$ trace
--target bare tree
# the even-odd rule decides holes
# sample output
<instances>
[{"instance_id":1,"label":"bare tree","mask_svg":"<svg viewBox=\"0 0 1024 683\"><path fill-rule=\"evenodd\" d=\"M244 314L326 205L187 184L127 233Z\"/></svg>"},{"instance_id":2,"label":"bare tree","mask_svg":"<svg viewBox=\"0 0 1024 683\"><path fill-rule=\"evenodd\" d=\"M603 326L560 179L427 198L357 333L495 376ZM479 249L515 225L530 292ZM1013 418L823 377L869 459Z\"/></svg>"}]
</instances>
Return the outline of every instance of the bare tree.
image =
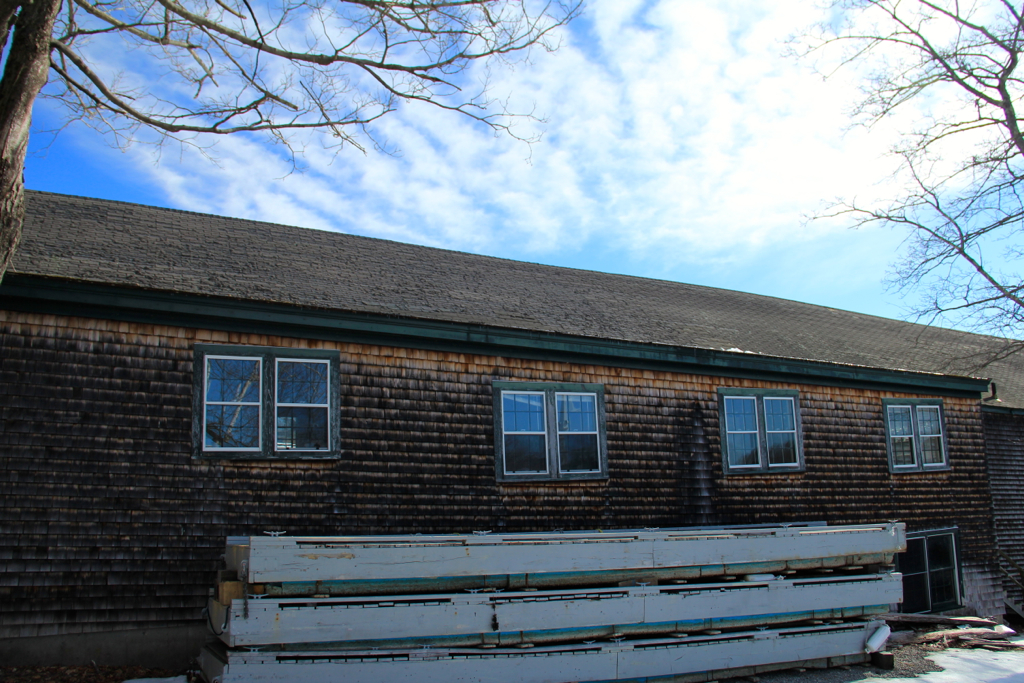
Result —
<instances>
[{"instance_id":1,"label":"bare tree","mask_svg":"<svg viewBox=\"0 0 1024 683\"><path fill-rule=\"evenodd\" d=\"M489 94L486 76L473 82L466 75L470 64L524 58L531 47L557 48L552 32L579 14L580 0L0 0L0 43L5 59L0 95L0 276L5 272L20 237L23 212L23 170L33 104L38 94L61 101L71 120L79 120L127 145L142 136L158 141L171 137L198 144L212 136L239 133L265 133L295 152L295 136L310 130L327 131L327 145L380 146L371 125L406 101L425 103L464 115L495 131L515 134L510 125L515 114Z\"/></svg>"},{"instance_id":2,"label":"bare tree","mask_svg":"<svg viewBox=\"0 0 1024 683\"><path fill-rule=\"evenodd\" d=\"M905 293L915 291L922 296L914 312L919 319L942 320L1018 339L1024 330L1024 284L1020 270L1024 232L1024 139L1017 110L1023 90L1019 68L1024 44L1024 7L1005 0L839 0L831 4L836 23L822 26L810 38L810 49L827 53L828 48L841 48L840 64L870 69L855 119L868 125L916 107L916 127L906 131L893 151L900 159L897 196L888 201L864 204L853 201L838 204L829 215L852 216L858 225L879 224L908 230L903 253L891 272L890 285Z\"/></svg>"}]
</instances>

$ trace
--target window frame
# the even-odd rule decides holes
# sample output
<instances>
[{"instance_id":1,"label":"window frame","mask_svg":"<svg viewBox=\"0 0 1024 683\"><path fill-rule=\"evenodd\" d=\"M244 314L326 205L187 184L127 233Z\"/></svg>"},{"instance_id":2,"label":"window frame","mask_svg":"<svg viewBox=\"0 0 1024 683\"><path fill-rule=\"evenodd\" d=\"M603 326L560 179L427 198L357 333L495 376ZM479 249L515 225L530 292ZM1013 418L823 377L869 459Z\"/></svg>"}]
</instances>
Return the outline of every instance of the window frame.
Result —
<instances>
[{"instance_id":1,"label":"window frame","mask_svg":"<svg viewBox=\"0 0 1024 683\"><path fill-rule=\"evenodd\" d=\"M945 413L942 399L922 398L913 399L901 398L888 398L882 400L882 408L885 436L885 443L889 470L892 474L915 473L938 471L947 471L951 469L947 430L945 426ZM890 410L894 408L910 408L914 463L910 465L896 465L892 442L893 438L890 415ZM937 408L938 412L943 462L926 464L924 460L923 442L921 437L919 412L921 408Z\"/></svg>"},{"instance_id":2,"label":"window frame","mask_svg":"<svg viewBox=\"0 0 1024 683\"><path fill-rule=\"evenodd\" d=\"M901 567L901 556L905 553L897 553L895 561L896 569L902 576L905 587L907 578L922 575L926 577L926 596L928 603L928 610L912 613L921 614L949 611L963 607L964 599L964 585L962 571L959 527L950 527L911 532L907 532L908 549L911 541L923 541L925 567L923 571L917 572L907 572L905 567ZM928 551L928 539L948 535L951 539L951 546L953 554L953 570L955 602L951 603L940 603L937 608L932 601L932 574L944 568L932 569ZM905 600L900 606L899 611L904 612Z\"/></svg>"},{"instance_id":3,"label":"window frame","mask_svg":"<svg viewBox=\"0 0 1024 683\"><path fill-rule=\"evenodd\" d=\"M340 457L340 351L283 347L207 344L196 343L194 347L193 366L193 457L197 459L254 460L288 460L331 459ZM208 359L243 359L260 361L260 448L209 447L205 444ZM278 370L279 362L324 362L328 365L327 380L327 448L318 450L278 449L277 437L278 389ZM324 408L324 404L308 404L312 407Z\"/></svg>"},{"instance_id":4,"label":"window frame","mask_svg":"<svg viewBox=\"0 0 1024 683\"><path fill-rule=\"evenodd\" d=\"M719 428L722 471L729 475L742 475L799 472L805 471L801 409L798 390L780 389L756 389L721 387L718 390ZM754 399L755 405L755 414L757 425L758 465L730 465L729 456L727 418L727 400L740 398ZM791 399L793 408L796 458L796 463L783 463L773 464L769 462L768 434L784 432L768 432L765 408L765 399Z\"/></svg>"},{"instance_id":5,"label":"window frame","mask_svg":"<svg viewBox=\"0 0 1024 683\"><path fill-rule=\"evenodd\" d=\"M608 479L606 424L604 385L596 384L553 382L529 382L494 380L492 384L494 420L495 468L496 479L501 482L537 482L541 481L560 482L582 480L599 480ZM546 471L517 473L505 471L505 442L503 397L508 393L542 394L544 398L544 426ZM594 395L597 425L598 470L562 470L559 449L559 427L557 417L557 399L558 395Z\"/></svg>"}]
</instances>

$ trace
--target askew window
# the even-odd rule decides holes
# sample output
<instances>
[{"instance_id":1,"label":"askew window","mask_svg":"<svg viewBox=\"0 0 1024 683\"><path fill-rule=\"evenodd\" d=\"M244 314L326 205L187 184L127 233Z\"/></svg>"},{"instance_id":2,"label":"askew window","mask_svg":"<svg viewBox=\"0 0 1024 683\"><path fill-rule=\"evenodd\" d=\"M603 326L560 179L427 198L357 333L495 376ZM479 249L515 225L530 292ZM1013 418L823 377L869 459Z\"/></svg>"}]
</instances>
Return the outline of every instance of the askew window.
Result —
<instances>
[{"instance_id":1,"label":"askew window","mask_svg":"<svg viewBox=\"0 0 1024 683\"><path fill-rule=\"evenodd\" d=\"M496 476L502 481L588 479L607 477L607 463L603 385L589 384L514 382L494 381L494 399L496 459Z\"/></svg>"},{"instance_id":2,"label":"askew window","mask_svg":"<svg viewBox=\"0 0 1024 683\"><path fill-rule=\"evenodd\" d=\"M800 425L799 392L790 390L760 390L719 388L719 399L723 469L726 473L746 473L799 470L803 468L803 457Z\"/></svg>"},{"instance_id":3,"label":"askew window","mask_svg":"<svg viewBox=\"0 0 1024 683\"><path fill-rule=\"evenodd\" d=\"M280 458L333 457L338 455L337 395L338 383L338 353L284 348L207 345L197 344L195 348L194 379L194 420L195 454L200 457L245 458Z\"/></svg>"},{"instance_id":4,"label":"askew window","mask_svg":"<svg viewBox=\"0 0 1024 683\"><path fill-rule=\"evenodd\" d=\"M895 472L910 472L926 470L945 469L949 467L947 453L942 405L941 399L883 399L890 471Z\"/></svg>"},{"instance_id":5,"label":"askew window","mask_svg":"<svg viewBox=\"0 0 1024 683\"><path fill-rule=\"evenodd\" d=\"M903 576L903 589L904 595L901 611L908 613L937 612L960 607L960 575L957 552L957 528L949 528L929 531L908 533L908 547L906 552L897 555L897 569Z\"/></svg>"}]
</instances>

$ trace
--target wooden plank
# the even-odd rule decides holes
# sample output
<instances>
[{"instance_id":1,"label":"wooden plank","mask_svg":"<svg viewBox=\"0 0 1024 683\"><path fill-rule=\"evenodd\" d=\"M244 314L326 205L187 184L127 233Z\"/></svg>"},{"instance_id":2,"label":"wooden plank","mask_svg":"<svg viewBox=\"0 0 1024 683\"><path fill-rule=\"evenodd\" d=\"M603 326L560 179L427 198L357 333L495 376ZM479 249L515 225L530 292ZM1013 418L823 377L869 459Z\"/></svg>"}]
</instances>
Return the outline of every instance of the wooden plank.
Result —
<instances>
[{"instance_id":1,"label":"wooden plank","mask_svg":"<svg viewBox=\"0 0 1024 683\"><path fill-rule=\"evenodd\" d=\"M244 595L242 582L238 581L226 581L218 584L217 589L217 600L224 605L230 605L233 600L242 599Z\"/></svg>"},{"instance_id":2,"label":"wooden plank","mask_svg":"<svg viewBox=\"0 0 1024 683\"><path fill-rule=\"evenodd\" d=\"M204 656L204 673L209 681L219 676L220 683L240 683L254 680L308 683L343 680L347 683L446 683L455 680L465 683L486 683L497 680L515 680L524 683L562 683L566 681L635 680L658 676L683 676L687 674L727 671L797 661L863 656L864 643L882 621L860 624L739 632L724 635L680 639L653 639L528 649L487 649L370 650L355 652L228 652L224 661L211 654Z\"/></svg>"},{"instance_id":3,"label":"wooden plank","mask_svg":"<svg viewBox=\"0 0 1024 683\"><path fill-rule=\"evenodd\" d=\"M247 565L249 583L384 580L518 574L570 573L703 566L724 568L719 573L729 573L728 566L839 557L848 558L851 564L864 564L856 557L899 552L907 547L903 523L858 526L707 531L632 532L453 536L303 537L250 537ZM229 558L229 568L242 572L243 550L236 548Z\"/></svg>"},{"instance_id":4,"label":"wooden plank","mask_svg":"<svg viewBox=\"0 0 1024 683\"><path fill-rule=\"evenodd\" d=\"M664 587L641 587L529 592L425 595L307 600L275 599L250 600L246 608L237 601L230 606L230 617L221 639L231 647L278 644L353 641L416 639L418 644L451 636L475 636L461 642L542 642L590 639L613 633L650 634L694 631L742 620L748 624L771 625L813 618L831 618L881 612L902 599L901 575L884 574L852 577L727 583ZM873 610L844 613L843 609L873 606Z\"/></svg>"},{"instance_id":5,"label":"wooden plank","mask_svg":"<svg viewBox=\"0 0 1024 683\"><path fill-rule=\"evenodd\" d=\"M949 617L937 615L923 614L887 613L879 617L890 623L898 623L932 625L952 625L983 626L997 626L999 622L976 617Z\"/></svg>"}]
</instances>

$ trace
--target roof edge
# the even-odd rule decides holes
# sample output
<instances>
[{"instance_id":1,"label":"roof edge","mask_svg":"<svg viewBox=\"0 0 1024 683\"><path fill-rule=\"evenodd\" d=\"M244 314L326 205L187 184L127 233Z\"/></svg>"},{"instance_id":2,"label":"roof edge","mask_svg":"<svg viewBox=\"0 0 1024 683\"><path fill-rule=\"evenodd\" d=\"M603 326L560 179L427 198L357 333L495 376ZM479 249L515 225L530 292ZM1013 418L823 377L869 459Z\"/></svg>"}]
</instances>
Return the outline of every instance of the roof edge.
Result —
<instances>
[{"instance_id":1,"label":"roof edge","mask_svg":"<svg viewBox=\"0 0 1024 683\"><path fill-rule=\"evenodd\" d=\"M697 348L586 337L547 332L399 316L306 308L293 305L88 283L77 280L43 277L8 272L0 287L0 308L30 312L114 319L124 321L292 336L313 336L319 338L429 349L531 358L568 360L604 365L837 386L850 386L980 398L988 389L988 379L879 368Z\"/></svg>"},{"instance_id":2,"label":"roof edge","mask_svg":"<svg viewBox=\"0 0 1024 683\"><path fill-rule=\"evenodd\" d=\"M982 412L1001 414L1019 416L1024 416L1024 409L1007 406L999 406L982 403L981 408Z\"/></svg>"}]
</instances>

